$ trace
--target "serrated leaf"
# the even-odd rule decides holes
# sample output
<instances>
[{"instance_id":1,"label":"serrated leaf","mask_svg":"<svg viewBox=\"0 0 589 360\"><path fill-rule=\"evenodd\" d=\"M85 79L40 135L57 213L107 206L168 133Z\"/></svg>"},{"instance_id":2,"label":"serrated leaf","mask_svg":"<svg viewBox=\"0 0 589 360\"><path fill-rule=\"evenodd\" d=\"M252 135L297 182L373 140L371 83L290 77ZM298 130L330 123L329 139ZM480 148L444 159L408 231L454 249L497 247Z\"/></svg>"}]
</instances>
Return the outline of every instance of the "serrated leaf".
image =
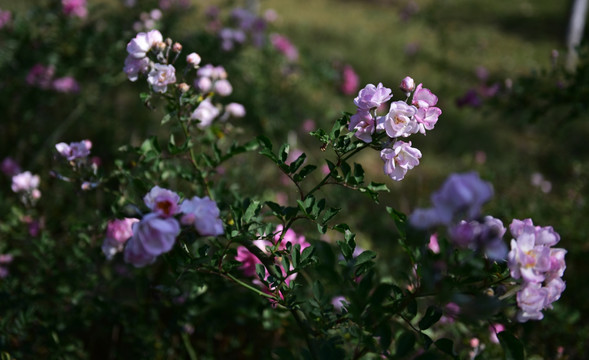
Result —
<instances>
[{"instance_id":1,"label":"serrated leaf","mask_svg":"<svg viewBox=\"0 0 589 360\"><path fill-rule=\"evenodd\" d=\"M442 315L442 311L439 307L433 306L429 306L426 310L426 312L423 317L419 322L418 325L421 330L425 330L432 326L433 325L440 319Z\"/></svg>"}]
</instances>

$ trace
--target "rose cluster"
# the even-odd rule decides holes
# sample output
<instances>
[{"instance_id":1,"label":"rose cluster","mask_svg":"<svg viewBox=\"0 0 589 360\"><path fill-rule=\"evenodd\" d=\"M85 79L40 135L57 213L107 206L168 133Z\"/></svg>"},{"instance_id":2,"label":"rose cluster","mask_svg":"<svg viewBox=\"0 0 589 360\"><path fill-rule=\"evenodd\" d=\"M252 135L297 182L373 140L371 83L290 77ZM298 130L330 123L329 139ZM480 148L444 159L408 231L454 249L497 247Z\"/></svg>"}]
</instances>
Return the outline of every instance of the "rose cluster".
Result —
<instances>
[{"instance_id":1,"label":"rose cluster","mask_svg":"<svg viewBox=\"0 0 589 360\"><path fill-rule=\"evenodd\" d=\"M550 248L560 241L560 236L549 226L545 227L535 226L530 218L523 220L513 220L510 226L510 231L514 238L511 242L511 249L507 258L511 276L515 279L523 279L522 287L517 294L517 303L520 310L517 315L518 321L523 322L530 320L539 320L543 318L542 309L552 309L552 303L559 299L566 286L562 278L566 266L564 258L567 251L561 248Z\"/></svg>"},{"instance_id":2,"label":"rose cluster","mask_svg":"<svg viewBox=\"0 0 589 360\"><path fill-rule=\"evenodd\" d=\"M399 181L403 179L407 171L418 165L422 154L418 149L411 147L412 143L398 140L419 132L425 135L426 130L432 130L441 114L441 110L435 106L438 100L437 96L420 84L416 87L413 78L407 77L402 82L400 87L407 97L406 101L396 101L391 103L387 114L379 116L377 111L393 97L391 89L384 87L381 82L377 86L370 84L360 90L358 96L353 100L357 108L356 113L350 118L349 131L355 131L355 136L367 143L371 143L375 134L384 132L388 136L381 151L381 157L385 163L384 172L394 180Z\"/></svg>"},{"instance_id":3,"label":"rose cluster","mask_svg":"<svg viewBox=\"0 0 589 360\"><path fill-rule=\"evenodd\" d=\"M178 91L182 94L192 91L190 85L183 81L178 81L174 64L182 50L182 45L178 43L173 43L171 39L164 39L161 33L157 30L152 30L148 32L140 32L127 45L128 54L123 69L130 81L136 81L140 75L146 75L148 84L154 92L163 94L167 92L170 85L177 84ZM186 68L183 75L189 74L196 69L196 76L192 88L202 96L202 100L193 111L190 118L198 122L198 127L202 129L209 126L213 120L221 115L223 106L212 103L212 97L216 94L223 97L230 95L233 90L231 84L227 79L227 73L223 67L209 64L200 67L201 58L197 53L193 52L186 56ZM230 117L242 117L246 114L242 105L235 103L227 105L221 119L225 120ZM171 58L170 54L176 54Z\"/></svg>"},{"instance_id":4,"label":"rose cluster","mask_svg":"<svg viewBox=\"0 0 589 360\"><path fill-rule=\"evenodd\" d=\"M171 250L177 237L181 231L181 225L192 226L202 236L218 236L224 233L223 224L220 218L220 211L215 202L208 197L200 198L195 196L191 199L186 199L180 203L180 195L170 190L156 186L143 198L145 205L152 211L143 216L141 220L126 218L109 222L105 239L102 246L103 251L109 260L118 252L123 251L125 261L139 267L153 263L158 256ZM181 215L179 220L174 216Z\"/></svg>"}]
</instances>

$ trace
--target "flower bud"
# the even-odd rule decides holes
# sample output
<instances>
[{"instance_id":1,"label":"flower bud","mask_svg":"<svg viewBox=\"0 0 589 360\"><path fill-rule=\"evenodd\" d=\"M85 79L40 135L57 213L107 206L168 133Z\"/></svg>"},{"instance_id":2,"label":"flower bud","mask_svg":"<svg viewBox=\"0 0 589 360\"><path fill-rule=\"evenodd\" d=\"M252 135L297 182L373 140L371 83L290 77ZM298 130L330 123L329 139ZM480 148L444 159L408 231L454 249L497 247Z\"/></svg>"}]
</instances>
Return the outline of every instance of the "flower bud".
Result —
<instances>
[{"instance_id":1,"label":"flower bud","mask_svg":"<svg viewBox=\"0 0 589 360\"><path fill-rule=\"evenodd\" d=\"M177 52L177 53L181 51L182 49L182 45L180 43L176 42L172 45L172 51Z\"/></svg>"},{"instance_id":2,"label":"flower bud","mask_svg":"<svg viewBox=\"0 0 589 360\"><path fill-rule=\"evenodd\" d=\"M402 81L400 85L400 88L403 92L408 93L409 93L415 89L415 83L413 79L411 77L407 76Z\"/></svg>"},{"instance_id":3,"label":"flower bud","mask_svg":"<svg viewBox=\"0 0 589 360\"><path fill-rule=\"evenodd\" d=\"M165 44L168 46L171 46L173 42L174 41L170 38L166 38L165 40Z\"/></svg>"},{"instance_id":4,"label":"flower bud","mask_svg":"<svg viewBox=\"0 0 589 360\"><path fill-rule=\"evenodd\" d=\"M186 93L190 88L191 87L187 84L185 83L181 83L177 85L178 88L181 93Z\"/></svg>"},{"instance_id":5,"label":"flower bud","mask_svg":"<svg viewBox=\"0 0 589 360\"><path fill-rule=\"evenodd\" d=\"M187 55L186 59L187 63L193 66L193 67L197 67L200 63L201 62L201 58L197 53L193 52L188 55Z\"/></svg>"},{"instance_id":6,"label":"flower bud","mask_svg":"<svg viewBox=\"0 0 589 360\"><path fill-rule=\"evenodd\" d=\"M166 47L166 43L162 42L157 42L154 46L156 50L156 51L160 52L164 51Z\"/></svg>"}]
</instances>

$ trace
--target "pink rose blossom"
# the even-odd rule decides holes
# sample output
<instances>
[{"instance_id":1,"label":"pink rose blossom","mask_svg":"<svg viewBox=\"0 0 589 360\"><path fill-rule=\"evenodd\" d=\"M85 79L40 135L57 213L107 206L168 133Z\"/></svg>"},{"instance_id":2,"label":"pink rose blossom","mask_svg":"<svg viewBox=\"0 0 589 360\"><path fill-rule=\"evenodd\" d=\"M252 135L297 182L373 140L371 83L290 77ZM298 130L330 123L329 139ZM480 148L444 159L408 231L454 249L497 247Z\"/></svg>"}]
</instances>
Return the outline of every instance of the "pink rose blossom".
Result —
<instances>
[{"instance_id":1,"label":"pink rose blossom","mask_svg":"<svg viewBox=\"0 0 589 360\"><path fill-rule=\"evenodd\" d=\"M174 216L180 212L180 207L178 204L180 198L178 194L170 190L162 188L158 186L154 186L149 193L145 195L143 199L146 206L153 212L160 216L165 218Z\"/></svg>"},{"instance_id":2,"label":"pink rose blossom","mask_svg":"<svg viewBox=\"0 0 589 360\"><path fill-rule=\"evenodd\" d=\"M79 142L73 142L69 144L69 145L63 142L56 144L55 147L59 153L69 161L73 161L73 160L87 157L89 154L93 143L89 140L83 140Z\"/></svg>"},{"instance_id":3,"label":"pink rose blossom","mask_svg":"<svg viewBox=\"0 0 589 360\"><path fill-rule=\"evenodd\" d=\"M123 71L127 74L128 79L133 82L137 80L139 74L144 74L148 72L149 68L150 62L149 58L145 57L141 58L136 58L130 55L125 59Z\"/></svg>"},{"instance_id":4,"label":"pink rose blossom","mask_svg":"<svg viewBox=\"0 0 589 360\"><path fill-rule=\"evenodd\" d=\"M157 63L148 74L147 82L150 84L155 92L164 93L167 91L167 85L172 84L176 82L175 69L173 65L164 65Z\"/></svg>"},{"instance_id":5,"label":"pink rose blossom","mask_svg":"<svg viewBox=\"0 0 589 360\"><path fill-rule=\"evenodd\" d=\"M442 112L440 108L434 107L430 107L426 109L422 108L418 109L415 115L415 119L418 124L418 131L423 134L425 134L427 130L432 130L437 122L439 117Z\"/></svg>"},{"instance_id":6,"label":"pink rose blossom","mask_svg":"<svg viewBox=\"0 0 589 360\"><path fill-rule=\"evenodd\" d=\"M506 329L504 325L499 323L494 323L496 324L491 324L489 327L490 336L490 340L492 343L499 344L499 340L497 336L497 334L505 330Z\"/></svg>"},{"instance_id":7,"label":"pink rose blossom","mask_svg":"<svg viewBox=\"0 0 589 360\"><path fill-rule=\"evenodd\" d=\"M286 244L291 242L291 245L299 244L302 250L312 245L307 242L304 235L297 235L293 230L289 228L286 232L281 242L280 241L279 249L282 250L286 249ZM279 242L283 231L283 227L281 224L276 227L276 234L274 237L274 242L277 243Z\"/></svg>"},{"instance_id":8,"label":"pink rose blossom","mask_svg":"<svg viewBox=\"0 0 589 360\"><path fill-rule=\"evenodd\" d=\"M220 110L212 104L209 97L201 102L191 115L191 119L198 120L201 122L197 126L202 129L209 126L212 122L219 114Z\"/></svg>"},{"instance_id":9,"label":"pink rose blossom","mask_svg":"<svg viewBox=\"0 0 589 360\"><path fill-rule=\"evenodd\" d=\"M350 123L348 127L348 131L356 131L354 135L361 140L367 143L372 142L372 135L374 134L376 126L376 122L368 110L358 109L357 113L350 117Z\"/></svg>"},{"instance_id":10,"label":"pink rose blossom","mask_svg":"<svg viewBox=\"0 0 589 360\"><path fill-rule=\"evenodd\" d=\"M365 88L361 89L358 95L354 100L355 105L360 109L367 111L378 107L392 98L392 90L383 86L381 82L377 86L370 84L366 85Z\"/></svg>"},{"instance_id":11,"label":"pink rose blossom","mask_svg":"<svg viewBox=\"0 0 589 360\"><path fill-rule=\"evenodd\" d=\"M127 45L126 49L130 56L140 59L146 57L148 52L157 44L163 41L163 37L158 30L152 30L147 33L141 32L137 34L135 38L130 41Z\"/></svg>"},{"instance_id":12,"label":"pink rose blossom","mask_svg":"<svg viewBox=\"0 0 589 360\"><path fill-rule=\"evenodd\" d=\"M180 211L184 214L181 220L183 225L194 225L195 228L201 236L218 236L224 234L223 223L220 217L220 211L215 201L211 200L208 196L201 198L195 196L192 199L183 201L180 207Z\"/></svg>"},{"instance_id":13,"label":"pink rose blossom","mask_svg":"<svg viewBox=\"0 0 589 360\"><path fill-rule=\"evenodd\" d=\"M422 84L418 84L416 88L412 100L412 104L418 108L427 108L436 105L438 101L438 97L432 93L429 89L422 87Z\"/></svg>"},{"instance_id":14,"label":"pink rose blossom","mask_svg":"<svg viewBox=\"0 0 589 360\"><path fill-rule=\"evenodd\" d=\"M134 223L132 227L133 236L127 242L125 249L125 261L132 264L137 267L144 266L155 261L155 257L171 250L180 231L180 226L178 222L175 218L161 218L155 213L149 213L139 222Z\"/></svg>"},{"instance_id":15,"label":"pink rose blossom","mask_svg":"<svg viewBox=\"0 0 589 360\"><path fill-rule=\"evenodd\" d=\"M118 252L123 251L124 245L129 238L133 236L132 227L133 224L139 221L138 219L130 218L123 219L116 219L109 222L107 228L106 235L101 248L108 260L109 260Z\"/></svg>"},{"instance_id":16,"label":"pink rose blossom","mask_svg":"<svg viewBox=\"0 0 589 360\"><path fill-rule=\"evenodd\" d=\"M403 101L398 101L391 103L388 114L380 118L379 121L389 137L394 138L402 136L406 137L418 131L418 124L413 118L417 111L415 107L407 104Z\"/></svg>"},{"instance_id":17,"label":"pink rose blossom","mask_svg":"<svg viewBox=\"0 0 589 360\"><path fill-rule=\"evenodd\" d=\"M384 166L384 172L395 181L399 181L403 179L407 172L409 170L417 166L422 155L418 149L411 147L411 142L396 141L392 148L386 148L381 151L381 157L385 163Z\"/></svg>"}]
</instances>

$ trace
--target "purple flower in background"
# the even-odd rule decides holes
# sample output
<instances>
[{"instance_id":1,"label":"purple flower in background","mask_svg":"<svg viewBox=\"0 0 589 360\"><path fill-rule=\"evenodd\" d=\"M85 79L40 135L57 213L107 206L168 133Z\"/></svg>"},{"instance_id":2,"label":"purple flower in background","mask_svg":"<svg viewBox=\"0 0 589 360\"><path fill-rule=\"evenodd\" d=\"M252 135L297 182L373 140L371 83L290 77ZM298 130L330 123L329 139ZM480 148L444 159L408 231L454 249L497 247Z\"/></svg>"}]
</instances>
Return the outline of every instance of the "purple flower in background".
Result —
<instances>
[{"instance_id":1,"label":"purple flower in background","mask_svg":"<svg viewBox=\"0 0 589 360\"><path fill-rule=\"evenodd\" d=\"M132 227L133 236L127 242L125 249L125 261L132 264L137 267L144 266L155 261L155 257L171 250L180 231L180 226L178 222L175 218L161 218L155 213L149 213L139 222L134 223Z\"/></svg>"},{"instance_id":2,"label":"purple flower in background","mask_svg":"<svg viewBox=\"0 0 589 360\"><path fill-rule=\"evenodd\" d=\"M27 84L32 86L36 86L42 89L48 89L51 87L53 78L55 74L55 70L54 66L50 65L46 67L40 64L35 64L31 69L27 75L26 80Z\"/></svg>"},{"instance_id":3,"label":"purple flower in background","mask_svg":"<svg viewBox=\"0 0 589 360\"><path fill-rule=\"evenodd\" d=\"M63 142L56 144L55 147L59 153L69 161L73 161L73 160L87 157L89 154L93 143L89 140L83 140L79 142L73 142L69 144L69 145Z\"/></svg>"},{"instance_id":4,"label":"purple flower in background","mask_svg":"<svg viewBox=\"0 0 589 360\"><path fill-rule=\"evenodd\" d=\"M199 120L201 122L197 126L202 129L210 125L214 119L218 116L220 112L219 109L212 104L209 97L201 102L191 115L191 119Z\"/></svg>"},{"instance_id":5,"label":"purple flower in background","mask_svg":"<svg viewBox=\"0 0 589 360\"><path fill-rule=\"evenodd\" d=\"M11 177L21 172L21 170L20 166L14 159L10 157L5 157L7 158L4 158L0 166L1 171L7 176Z\"/></svg>"},{"instance_id":6,"label":"purple flower in background","mask_svg":"<svg viewBox=\"0 0 589 360\"><path fill-rule=\"evenodd\" d=\"M374 133L376 128L374 119L368 110L358 109L357 113L350 118L350 123L348 127L348 131L356 131L354 135L361 140L367 143L372 142L372 136Z\"/></svg>"},{"instance_id":7,"label":"purple flower in background","mask_svg":"<svg viewBox=\"0 0 589 360\"><path fill-rule=\"evenodd\" d=\"M384 166L384 172L392 179L396 181L402 180L408 171L419 164L419 160L423 154L417 149L411 147L411 142L396 141L392 148L386 148L381 151L381 157L385 163Z\"/></svg>"},{"instance_id":8,"label":"purple flower in background","mask_svg":"<svg viewBox=\"0 0 589 360\"><path fill-rule=\"evenodd\" d=\"M180 208L178 204L180 198L178 194L170 190L162 188L158 186L154 186L149 193L145 195L143 199L145 204L150 210L158 215L166 218L171 217L180 212Z\"/></svg>"},{"instance_id":9,"label":"purple flower in background","mask_svg":"<svg viewBox=\"0 0 589 360\"><path fill-rule=\"evenodd\" d=\"M221 79L217 81L216 81L213 86L215 92L221 96L227 96L231 94L233 89L229 81L225 79Z\"/></svg>"},{"instance_id":10,"label":"purple flower in background","mask_svg":"<svg viewBox=\"0 0 589 360\"><path fill-rule=\"evenodd\" d=\"M365 88L361 89L358 95L354 100L355 105L360 109L367 111L377 107L386 102L392 98L392 90L383 86L381 82L377 86L370 84L366 85Z\"/></svg>"},{"instance_id":11,"label":"purple flower in background","mask_svg":"<svg viewBox=\"0 0 589 360\"><path fill-rule=\"evenodd\" d=\"M238 103L233 102L228 104L225 107L225 114L223 115L222 120L226 120L230 117L241 118L245 116L246 115L246 111L244 106Z\"/></svg>"},{"instance_id":12,"label":"purple flower in background","mask_svg":"<svg viewBox=\"0 0 589 360\"><path fill-rule=\"evenodd\" d=\"M118 252L123 251L125 242L133 235L132 228L133 224L139 221L138 219L130 218L125 218L123 219L117 219L109 221L106 232L106 235L101 248L106 257L110 260Z\"/></svg>"},{"instance_id":13,"label":"purple flower in background","mask_svg":"<svg viewBox=\"0 0 589 360\"><path fill-rule=\"evenodd\" d=\"M156 63L148 75L147 81L152 87L155 92L164 93L167 91L167 85L172 84L176 82L175 69L173 65L164 65Z\"/></svg>"},{"instance_id":14,"label":"purple flower in background","mask_svg":"<svg viewBox=\"0 0 589 360\"><path fill-rule=\"evenodd\" d=\"M354 70L352 66L348 65L345 65L342 72L342 77L341 90L343 94L348 96L353 94L358 91L359 83L359 78L357 74Z\"/></svg>"},{"instance_id":15,"label":"purple flower in background","mask_svg":"<svg viewBox=\"0 0 589 360\"><path fill-rule=\"evenodd\" d=\"M475 251L479 250L485 253L488 258L492 260L505 260L507 253L507 247L503 240L506 229L500 220L487 215L482 222L474 220L468 222L464 220L449 229L449 235L453 244L462 248L469 248Z\"/></svg>"},{"instance_id":16,"label":"purple flower in background","mask_svg":"<svg viewBox=\"0 0 589 360\"><path fill-rule=\"evenodd\" d=\"M385 116L380 118L383 127L389 137L394 138L401 136L406 137L418 131L418 124L413 118L417 111L415 107L407 104L403 101L397 101L392 103L391 103L389 112ZM380 123L378 129L381 125Z\"/></svg>"},{"instance_id":17,"label":"purple flower in background","mask_svg":"<svg viewBox=\"0 0 589 360\"><path fill-rule=\"evenodd\" d=\"M66 77L59 78L54 80L53 81L52 87L58 92L65 93L75 93L79 92L80 88L79 84L78 84L74 78L70 76L66 76Z\"/></svg>"},{"instance_id":18,"label":"purple flower in background","mask_svg":"<svg viewBox=\"0 0 589 360\"><path fill-rule=\"evenodd\" d=\"M4 28L5 27L11 22L12 18L12 13L9 11L5 11L0 9L0 29Z\"/></svg>"},{"instance_id":19,"label":"purple flower in background","mask_svg":"<svg viewBox=\"0 0 589 360\"><path fill-rule=\"evenodd\" d=\"M86 0L62 0L61 3L62 3L63 13L68 16L74 16L84 18L88 15L88 11L86 7Z\"/></svg>"},{"instance_id":20,"label":"purple flower in background","mask_svg":"<svg viewBox=\"0 0 589 360\"><path fill-rule=\"evenodd\" d=\"M470 89L461 97L456 99L456 106L460 107L469 106L476 108L476 107L480 107L482 104L482 100L478 93L475 89Z\"/></svg>"},{"instance_id":21,"label":"purple flower in background","mask_svg":"<svg viewBox=\"0 0 589 360\"><path fill-rule=\"evenodd\" d=\"M271 42L275 49L282 53L289 61L293 62L297 60L299 55L297 49L290 41L286 36L274 33L270 35Z\"/></svg>"},{"instance_id":22,"label":"purple flower in background","mask_svg":"<svg viewBox=\"0 0 589 360\"><path fill-rule=\"evenodd\" d=\"M491 184L480 179L479 175L475 172L460 174L451 174L439 190L432 195L432 202L438 213L441 223L448 224L458 215L462 218L468 220L476 218L479 215L482 205L488 201L493 196L493 189Z\"/></svg>"},{"instance_id":23,"label":"purple flower in background","mask_svg":"<svg viewBox=\"0 0 589 360\"><path fill-rule=\"evenodd\" d=\"M183 201L180 207L180 211L184 214L181 220L183 225L193 225L200 235L205 236L218 236L224 234L223 223L220 217L220 211L215 201L211 200L208 196L201 198L195 196L192 199Z\"/></svg>"}]
</instances>

